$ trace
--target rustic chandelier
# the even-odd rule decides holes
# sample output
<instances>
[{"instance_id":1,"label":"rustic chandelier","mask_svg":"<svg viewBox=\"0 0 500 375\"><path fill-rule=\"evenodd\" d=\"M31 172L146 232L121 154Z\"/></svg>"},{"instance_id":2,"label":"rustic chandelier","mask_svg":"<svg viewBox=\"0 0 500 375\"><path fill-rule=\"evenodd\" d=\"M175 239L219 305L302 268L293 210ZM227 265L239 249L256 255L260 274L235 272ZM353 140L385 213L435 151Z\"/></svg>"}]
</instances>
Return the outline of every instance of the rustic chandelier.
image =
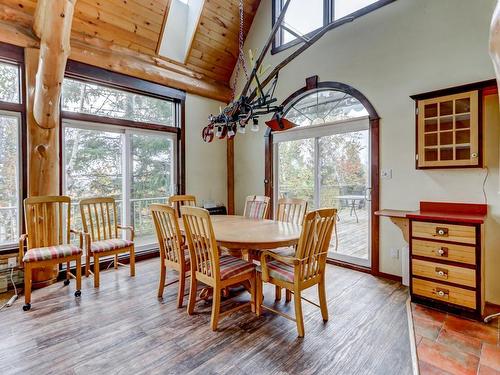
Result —
<instances>
[{"instance_id":1,"label":"rustic chandelier","mask_svg":"<svg viewBox=\"0 0 500 375\"><path fill-rule=\"evenodd\" d=\"M209 124L202 130L202 137L205 142L212 142L214 138L225 139L233 139L237 132L245 134L247 125L251 123L251 131L259 131L259 117L273 113L274 117L265 124L274 131L281 131L290 129L297 126L283 117L283 105L277 105L277 100L274 95L280 71L289 63L322 37L325 33L341 24L353 21L354 17L345 17L320 29L311 36L304 36L283 22L291 0L286 1L257 60L253 61L253 56L250 50L250 59L254 64L249 76L247 71L243 49L244 39L244 0L239 0L240 19L239 42L239 51L233 86L233 101L229 104L216 115L209 115ZM303 44L283 60L262 80L262 77L268 69L262 69L262 63L280 27L297 38ZM246 82L238 99L234 100L240 69L244 71L246 78ZM249 95L251 86L255 81L255 86Z\"/></svg>"}]
</instances>

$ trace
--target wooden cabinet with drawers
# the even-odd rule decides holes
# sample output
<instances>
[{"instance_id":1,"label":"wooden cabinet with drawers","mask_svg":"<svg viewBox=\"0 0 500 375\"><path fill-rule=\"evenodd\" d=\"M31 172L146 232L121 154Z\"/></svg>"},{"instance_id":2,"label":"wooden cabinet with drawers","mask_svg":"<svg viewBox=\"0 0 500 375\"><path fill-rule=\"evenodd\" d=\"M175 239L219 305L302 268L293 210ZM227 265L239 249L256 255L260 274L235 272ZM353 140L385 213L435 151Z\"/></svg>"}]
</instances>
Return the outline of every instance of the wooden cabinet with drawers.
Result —
<instances>
[{"instance_id":1,"label":"wooden cabinet with drawers","mask_svg":"<svg viewBox=\"0 0 500 375\"><path fill-rule=\"evenodd\" d=\"M465 213L455 212L448 212L442 215L435 212L426 215L421 212L414 215L408 215L410 222L410 269L411 281L410 285L412 301L478 319L482 316L484 307L483 224L484 218L481 214L473 215L467 209Z\"/></svg>"}]
</instances>

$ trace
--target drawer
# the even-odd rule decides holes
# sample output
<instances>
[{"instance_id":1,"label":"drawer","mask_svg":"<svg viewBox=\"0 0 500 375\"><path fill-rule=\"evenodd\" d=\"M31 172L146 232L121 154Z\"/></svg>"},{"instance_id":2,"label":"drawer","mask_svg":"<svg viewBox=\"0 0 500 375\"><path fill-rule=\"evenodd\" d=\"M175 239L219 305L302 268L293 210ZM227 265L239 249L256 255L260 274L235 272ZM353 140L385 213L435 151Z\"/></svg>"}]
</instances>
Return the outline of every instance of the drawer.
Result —
<instances>
[{"instance_id":1,"label":"drawer","mask_svg":"<svg viewBox=\"0 0 500 375\"><path fill-rule=\"evenodd\" d=\"M423 280L416 278L412 278L412 294L434 299L440 301L473 309L476 309L476 292L456 287L440 284L440 283Z\"/></svg>"},{"instance_id":2,"label":"drawer","mask_svg":"<svg viewBox=\"0 0 500 375\"><path fill-rule=\"evenodd\" d=\"M450 241L468 244L476 245L476 229L474 226L470 226L450 224L444 224L428 222L412 221L412 237L424 238L437 240Z\"/></svg>"},{"instance_id":3,"label":"drawer","mask_svg":"<svg viewBox=\"0 0 500 375\"><path fill-rule=\"evenodd\" d=\"M427 261L416 259L412 259L412 275L425 277L437 280L445 281L470 287L476 287L476 274L475 270L466 268L437 263L438 262Z\"/></svg>"},{"instance_id":4,"label":"drawer","mask_svg":"<svg viewBox=\"0 0 500 375\"><path fill-rule=\"evenodd\" d=\"M412 239L412 254L420 256L457 262L472 265L476 265L476 248L471 246L458 245L454 244L449 244L424 240Z\"/></svg>"}]
</instances>

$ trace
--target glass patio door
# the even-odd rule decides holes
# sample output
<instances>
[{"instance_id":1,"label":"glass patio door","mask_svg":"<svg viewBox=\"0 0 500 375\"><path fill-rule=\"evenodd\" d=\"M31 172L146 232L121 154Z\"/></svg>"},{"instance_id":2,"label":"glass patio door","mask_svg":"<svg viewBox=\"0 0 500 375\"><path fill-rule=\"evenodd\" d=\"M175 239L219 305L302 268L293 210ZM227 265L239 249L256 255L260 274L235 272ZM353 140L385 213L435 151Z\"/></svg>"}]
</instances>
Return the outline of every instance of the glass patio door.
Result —
<instances>
[{"instance_id":1,"label":"glass patio door","mask_svg":"<svg viewBox=\"0 0 500 375\"><path fill-rule=\"evenodd\" d=\"M370 192L371 170L370 172L369 126L368 117L359 119L340 121L334 123L277 133L272 137L275 144L275 198L285 197L306 199L309 203L308 210L327 207L335 207L338 211L338 219L329 250L329 258L367 267L371 266L370 251L371 221Z\"/></svg>"}]
</instances>

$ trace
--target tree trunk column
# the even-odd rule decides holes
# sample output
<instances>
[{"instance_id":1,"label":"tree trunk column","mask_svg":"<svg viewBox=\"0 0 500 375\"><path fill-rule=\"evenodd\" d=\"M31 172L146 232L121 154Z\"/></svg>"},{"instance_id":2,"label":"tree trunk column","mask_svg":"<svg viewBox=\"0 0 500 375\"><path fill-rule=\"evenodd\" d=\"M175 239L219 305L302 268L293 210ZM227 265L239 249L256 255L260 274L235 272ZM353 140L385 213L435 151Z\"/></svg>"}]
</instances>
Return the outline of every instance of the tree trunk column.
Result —
<instances>
[{"instance_id":1,"label":"tree trunk column","mask_svg":"<svg viewBox=\"0 0 500 375\"><path fill-rule=\"evenodd\" d=\"M36 83L36 73L38 68L39 54L39 49L27 48L25 50L26 87L27 97L26 109L27 109L26 115L28 134L27 140L28 160L27 164L28 168L27 174L28 196L60 195L59 186L60 175L59 166L59 116L53 119L55 123L53 127L47 129L39 126L35 120L33 115L34 95ZM33 270L33 288L39 288L51 284L55 282L59 271L57 266L52 267L42 268Z\"/></svg>"}]
</instances>

